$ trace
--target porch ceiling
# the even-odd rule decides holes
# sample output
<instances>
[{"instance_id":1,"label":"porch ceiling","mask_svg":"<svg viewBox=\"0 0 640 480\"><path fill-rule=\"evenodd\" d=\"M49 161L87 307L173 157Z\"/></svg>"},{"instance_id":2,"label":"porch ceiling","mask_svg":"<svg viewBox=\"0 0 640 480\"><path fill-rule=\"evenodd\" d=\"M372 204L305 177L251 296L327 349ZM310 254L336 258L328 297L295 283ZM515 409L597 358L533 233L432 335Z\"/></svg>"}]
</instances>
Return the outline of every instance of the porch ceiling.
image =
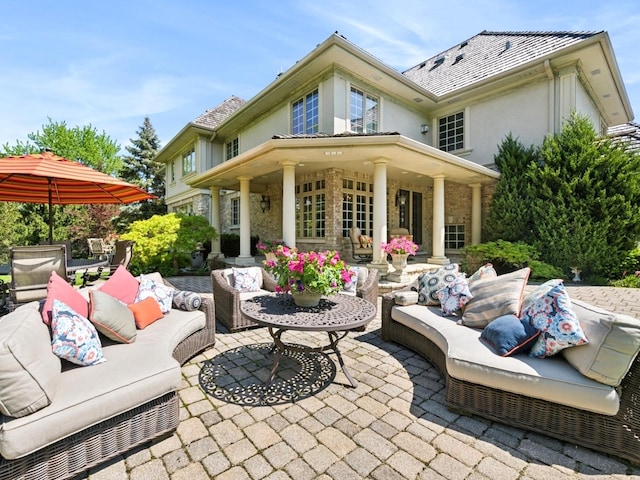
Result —
<instances>
[{"instance_id":1,"label":"porch ceiling","mask_svg":"<svg viewBox=\"0 0 640 480\"><path fill-rule=\"evenodd\" d=\"M292 162L296 164L296 175L310 174L316 171L332 168L355 171L374 176L374 161L383 160L387 162L387 178L410 184L427 186L432 184L432 176L444 175L447 181L466 184L493 184L500 177L498 172L399 135L392 135L272 139L193 178L188 184L195 188L207 188L213 186L233 190L239 190L239 177L251 177L251 191L257 193L265 191L268 185L282 182L282 162Z\"/></svg>"}]
</instances>

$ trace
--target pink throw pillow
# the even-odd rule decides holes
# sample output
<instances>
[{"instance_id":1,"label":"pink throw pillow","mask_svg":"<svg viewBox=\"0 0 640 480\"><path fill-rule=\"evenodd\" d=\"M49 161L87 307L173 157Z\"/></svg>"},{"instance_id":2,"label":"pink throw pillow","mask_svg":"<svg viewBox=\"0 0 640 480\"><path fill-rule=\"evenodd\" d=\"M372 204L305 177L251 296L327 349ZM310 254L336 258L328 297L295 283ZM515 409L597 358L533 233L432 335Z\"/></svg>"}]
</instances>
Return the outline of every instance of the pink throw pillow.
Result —
<instances>
[{"instance_id":1,"label":"pink throw pillow","mask_svg":"<svg viewBox=\"0 0 640 480\"><path fill-rule=\"evenodd\" d=\"M59 300L71 308L77 313L86 318L89 310L88 301L65 279L59 276L56 272L52 272L47 288L47 296L42 311L42 317L45 324L49 325L51 324L53 304L54 299Z\"/></svg>"},{"instance_id":2,"label":"pink throw pillow","mask_svg":"<svg viewBox=\"0 0 640 480\"><path fill-rule=\"evenodd\" d=\"M108 294L126 304L134 303L138 292L139 284L138 280L123 266L119 266L107 281L98 288L101 292Z\"/></svg>"}]
</instances>

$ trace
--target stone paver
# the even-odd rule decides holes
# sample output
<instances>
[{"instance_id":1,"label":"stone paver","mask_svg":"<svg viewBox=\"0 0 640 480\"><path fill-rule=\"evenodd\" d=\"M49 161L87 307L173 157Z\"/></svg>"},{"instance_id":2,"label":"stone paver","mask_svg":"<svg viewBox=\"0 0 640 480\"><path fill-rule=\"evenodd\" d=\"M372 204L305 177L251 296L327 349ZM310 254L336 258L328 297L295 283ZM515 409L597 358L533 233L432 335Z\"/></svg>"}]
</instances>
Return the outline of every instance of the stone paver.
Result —
<instances>
[{"instance_id":1,"label":"stone paver","mask_svg":"<svg viewBox=\"0 0 640 480\"><path fill-rule=\"evenodd\" d=\"M225 480L406 479L497 479L640 478L640 469L605 455L535 433L475 417L464 417L448 410L444 404L444 382L436 369L418 355L398 345L381 342L379 317L362 333L352 333L340 342L341 351L359 385L354 389L344 386L344 377L339 368L323 387L309 396L301 391L297 400L265 404L247 392L262 385L254 376L255 359L240 357L217 386L236 390L236 396L224 399L207 394L198 383L198 373L207 359L224 359L225 352L272 341L266 329L253 329L231 334L219 326L215 346L182 366L183 380L179 394L181 403L181 424L173 434L140 447L79 477L90 480L195 480L213 478ZM640 316L640 290L568 286L571 297ZM169 279L180 289L210 293L211 286L209 277L180 277ZM325 342L325 338L316 334L294 336L295 341ZM291 374L320 365L294 365Z\"/></svg>"}]
</instances>

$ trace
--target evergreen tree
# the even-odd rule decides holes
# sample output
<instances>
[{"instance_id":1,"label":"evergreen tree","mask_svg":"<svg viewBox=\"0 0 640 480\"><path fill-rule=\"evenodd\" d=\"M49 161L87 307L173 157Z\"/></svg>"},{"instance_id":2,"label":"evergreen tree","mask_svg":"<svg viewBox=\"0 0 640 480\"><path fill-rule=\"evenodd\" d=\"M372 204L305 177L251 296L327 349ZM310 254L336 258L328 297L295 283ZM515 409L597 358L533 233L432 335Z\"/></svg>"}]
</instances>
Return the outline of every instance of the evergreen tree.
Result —
<instances>
[{"instance_id":1,"label":"evergreen tree","mask_svg":"<svg viewBox=\"0 0 640 480\"><path fill-rule=\"evenodd\" d=\"M164 177L162 173L164 165L154 160L157 153L160 148L160 142L154 128L151 123L149 117L145 117L143 125L138 128L137 132L138 138L134 139L130 139L131 145L124 148L131 154L123 157L124 164L120 174L121 178L129 182L137 185L160 198L164 198Z\"/></svg>"},{"instance_id":2,"label":"evergreen tree","mask_svg":"<svg viewBox=\"0 0 640 480\"><path fill-rule=\"evenodd\" d=\"M640 155L626 150L624 145L598 136L588 118L573 114L567 121L560 133L546 138L540 151L540 162L531 165L526 177L531 191L536 193L531 202L531 223L536 246L540 252L543 260L569 272L572 267L577 267L587 276L607 278L622 262L628 253L636 246L640 236L640 182L638 176L640 169Z\"/></svg>"},{"instance_id":3,"label":"evergreen tree","mask_svg":"<svg viewBox=\"0 0 640 480\"><path fill-rule=\"evenodd\" d=\"M526 241L530 239L532 230L530 209L531 201L526 175L531 165L535 163L538 155L537 150L534 146L525 147L509 133L505 138L494 158L495 165L501 173L501 177L496 187L487 219L485 223L485 235L486 241L505 240L511 242Z\"/></svg>"},{"instance_id":4,"label":"evergreen tree","mask_svg":"<svg viewBox=\"0 0 640 480\"><path fill-rule=\"evenodd\" d=\"M149 200L135 203L124 207L115 225L118 231L123 232L128 225L135 221L147 219L155 215L161 215L167 212L166 206L164 202L165 192L164 165L154 160L157 153L160 148L160 142L154 128L151 123L149 117L145 117L143 124L137 129L137 139L130 139L131 145L124 148L131 154L123 157L124 164L119 176L129 182L137 185L156 196L158 200Z\"/></svg>"}]
</instances>

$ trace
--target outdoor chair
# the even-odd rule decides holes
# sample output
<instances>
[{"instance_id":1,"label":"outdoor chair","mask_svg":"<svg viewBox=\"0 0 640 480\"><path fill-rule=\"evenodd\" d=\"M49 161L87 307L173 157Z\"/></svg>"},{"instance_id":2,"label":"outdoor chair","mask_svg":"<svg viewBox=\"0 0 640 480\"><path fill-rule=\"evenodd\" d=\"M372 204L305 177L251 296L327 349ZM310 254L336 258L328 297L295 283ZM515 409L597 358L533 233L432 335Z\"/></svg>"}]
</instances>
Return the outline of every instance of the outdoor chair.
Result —
<instances>
[{"instance_id":1,"label":"outdoor chair","mask_svg":"<svg viewBox=\"0 0 640 480\"><path fill-rule=\"evenodd\" d=\"M18 246L10 247L10 267L11 281L9 287L10 300L15 305L43 299L47 297L47 286L52 272L56 272L62 279L67 279L66 260L66 245L38 245L36 246Z\"/></svg>"},{"instance_id":2,"label":"outdoor chair","mask_svg":"<svg viewBox=\"0 0 640 480\"><path fill-rule=\"evenodd\" d=\"M369 238L362 234L360 228L356 227L352 227L350 230L349 237L352 248L352 256L355 261L359 263L364 263L373 259L373 249Z\"/></svg>"},{"instance_id":3,"label":"outdoor chair","mask_svg":"<svg viewBox=\"0 0 640 480\"><path fill-rule=\"evenodd\" d=\"M105 279L111 276L117 269L121 265L128 268L133 256L133 249L135 242L128 240L120 240L115 242L115 250L108 267L99 267L96 274L89 271L84 272L82 276L83 280L83 286L100 278ZM103 276L103 272L108 268L108 273Z\"/></svg>"},{"instance_id":4,"label":"outdoor chair","mask_svg":"<svg viewBox=\"0 0 640 480\"><path fill-rule=\"evenodd\" d=\"M409 240L413 241L413 235L411 234L410 233L408 229L404 228L395 228L390 230L389 235L389 239L391 240L392 238L401 237L407 238Z\"/></svg>"},{"instance_id":5,"label":"outdoor chair","mask_svg":"<svg viewBox=\"0 0 640 480\"><path fill-rule=\"evenodd\" d=\"M113 247L105 242L102 238L89 238L87 239L90 256L97 258L104 259L108 259L113 252Z\"/></svg>"}]
</instances>

